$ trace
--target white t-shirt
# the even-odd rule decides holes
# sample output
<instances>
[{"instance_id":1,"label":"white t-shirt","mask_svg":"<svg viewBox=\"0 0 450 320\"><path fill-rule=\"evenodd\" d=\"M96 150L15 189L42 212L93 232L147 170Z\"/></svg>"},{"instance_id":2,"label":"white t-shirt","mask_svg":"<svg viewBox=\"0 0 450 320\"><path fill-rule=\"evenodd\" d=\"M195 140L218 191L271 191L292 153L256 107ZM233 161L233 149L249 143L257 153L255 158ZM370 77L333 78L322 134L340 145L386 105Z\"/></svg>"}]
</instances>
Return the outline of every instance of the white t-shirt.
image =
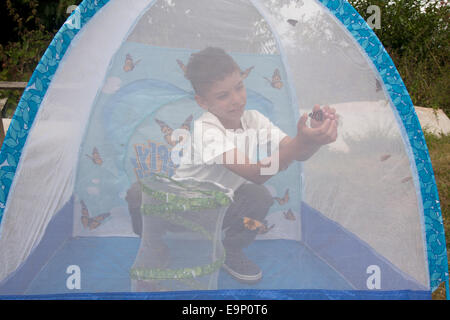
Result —
<instances>
[{"instance_id":1,"label":"white t-shirt","mask_svg":"<svg viewBox=\"0 0 450 320\"><path fill-rule=\"evenodd\" d=\"M223 154L236 148L249 159L253 163L264 158L267 154L267 149L276 150L279 144L287 135L263 115L255 110L245 110L241 118L241 123L243 130L226 130L217 117L210 112L206 112L194 122L193 131L190 137L191 141L185 140L184 146L191 146L191 148L184 149L180 159L180 164L172 178L175 180L181 180L189 178L201 181L213 182L233 191L233 192L248 180L227 169L223 164ZM266 146L270 140L270 146Z\"/></svg>"}]
</instances>

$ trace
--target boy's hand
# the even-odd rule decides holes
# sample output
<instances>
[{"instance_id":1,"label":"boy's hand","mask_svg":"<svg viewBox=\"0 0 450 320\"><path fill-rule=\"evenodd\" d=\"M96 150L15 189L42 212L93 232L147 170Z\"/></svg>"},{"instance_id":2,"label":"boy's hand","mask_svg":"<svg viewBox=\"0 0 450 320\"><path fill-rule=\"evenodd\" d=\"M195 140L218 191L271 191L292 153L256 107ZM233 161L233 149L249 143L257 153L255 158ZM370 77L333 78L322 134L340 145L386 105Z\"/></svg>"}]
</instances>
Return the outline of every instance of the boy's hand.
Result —
<instances>
[{"instance_id":1,"label":"boy's hand","mask_svg":"<svg viewBox=\"0 0 450 320\"><path fill-rule=\"evenodd\" d=\"M314 145L319 146L331 143L337 140L337 117L335 109L325 106L322 110L319 105L315 105L313 109L313 113L322 111L323 116L321 121L313 118L312 116L311 123L311 127L308 127L306 123L308 119L308 115L306 113L302 115L298 122L297 127L297 137L296 137L300 144Z\"/></svg>"},{"instance_id":2,"label":"boy's hand","mask_svg":"<svg viewBox=\"0 0 450 320\"><path fill-rule=\"evenodd\" d=\"M311 115L310 113L311 119L311 127L314 128L320 127L326 119L335 120L337 121L338 117L334 108L330 108L327 104L321 110L320 105L315 105L313 108ZM320 117L316 117L313 115L317 113L320 113L321 115Z\"/></svg>"}]
</instances>

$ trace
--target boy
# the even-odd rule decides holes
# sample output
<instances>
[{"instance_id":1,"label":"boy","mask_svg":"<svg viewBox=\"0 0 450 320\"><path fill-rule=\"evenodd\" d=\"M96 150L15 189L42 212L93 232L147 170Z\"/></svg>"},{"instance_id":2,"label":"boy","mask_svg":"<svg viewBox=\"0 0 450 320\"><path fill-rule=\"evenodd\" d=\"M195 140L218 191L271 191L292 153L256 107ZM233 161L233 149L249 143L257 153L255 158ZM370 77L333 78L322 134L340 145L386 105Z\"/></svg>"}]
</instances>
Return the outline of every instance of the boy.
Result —
<instances>
[{"instance_id":1,"label":"boy","mask_svg":"<svg viewBox=\"0 0 450 320\"><path fill-rule=\"evenodd\" d=\"M233 191L233 201L227 210L223 223L225 234L223 242L226 251L226 258L223 268L232 276L241 282L252 283L259 281L262 277L262 270L246 256L243 251L256 237L257 231L245 226L243 217L263 221L273 203L273 197L262 184L281 170L285 170L293 161L304 161L311 157L321 146L335 141L337 137L337 120L334 110L326 106L322 109L317 104L313 109L313 113L322 113L321 121L311 119L311 128L306 125L308 117L305 113L297 123L297 135L291 138L269 121L266 117L254 110L245 110L246 102L246 91L243 81L245 77L236 63L223 49L210 47L192 55L186 67L185 75L194 88L196 103L207 112L194 122L193 145L194 161L181 162L173 177L174 180L188 178L217 183ZM252 130L258 132L264 131L272 134L265 141L278 146L278 150L266 158L258 161L250 161L247 150L255 147L247 143L244 148L236 143L238 135L244 135ZM200 130L201 134L195 134ZM135 211L138 206L134 205Z\"/></svg>"}]
</instances>

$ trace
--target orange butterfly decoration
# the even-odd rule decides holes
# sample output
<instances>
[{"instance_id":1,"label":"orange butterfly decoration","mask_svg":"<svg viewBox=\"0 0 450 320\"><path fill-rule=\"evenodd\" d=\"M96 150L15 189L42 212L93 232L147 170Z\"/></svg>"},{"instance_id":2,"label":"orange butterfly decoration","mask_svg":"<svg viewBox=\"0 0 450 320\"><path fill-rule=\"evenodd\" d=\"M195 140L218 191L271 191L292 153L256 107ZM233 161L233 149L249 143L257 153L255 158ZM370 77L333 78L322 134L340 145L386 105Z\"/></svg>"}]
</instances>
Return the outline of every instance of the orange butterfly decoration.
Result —
<instances>
[{"instance_id":1,"label":"orange butterfly decoration","mask_svg":"<svg viewBox=\"0 0 450 320\"><path fill-rule=\"evenodd\" d=\"M193 115L190 115L183 123L180 128L185 130L190 131L191 127L191 123L193 118Z\"/></svg>"},{"instance_id":2,"label":"orange butterfly decoration","mask_svg":"<svg viewBox=\"0 0 450 320\"><path fill-rule=\"evenodd\" d=\"M166 123L163 121L155 118L155 122L157 122L160 127L162 133L164 134L164 138L169 145L174 146L182 140L182 136L178 141L173 141L172 138L172 134L174 130ZM194 115L190 115L182 124L179 129L183 129L189 131L190 131L191 127L191 123Z\"/></svg>"},{"instance_id":3,"label":"orange butterfly decoration","mask_svg":"<svg viewBox=\"0 0 450 320\"><path fill-rule=\"evenodd\" d=\"M243 79L246 79L254 67L253 65L252 67L248 68L245 70L241 72L241 75Z\"/></svg>"},{"instance_id":4,"label":"orange butterfly decoration","mask_svg":"<svg viewBox=\"0 0 450 320\"><path fill-rule=\"evenodd\" d=\"M269 227L268 228L267 223L265 220L264 223L254 219L247 217L243 217L243 222L246 229L253 231L257 230L257 233L260 234L264 234L271 230L275 225L274 224Z\"/></svg>"},{"instance_id":5,"label":"orange butterfly decoration","mask_svg":"<svg viewBox=\"0 0 450 320\"><path fill-rule=\"evenodd\" d=\"M129 54L127 54L125 60L125 62L123 66L123 70L126 72L128 72L132 71L135 67L141 60L134 62L132 56Z\"/></svg>"},{"instance_id":6,"label":"orange butterfly decoration","mask_svg":"<svg viewBox=\"0 0 450 320\"><path fill-rule=\"evenodd\" d=\"M101 165L103 164L103 160L97 148L95 146L93 149L92 155L90 155L86 154L86 156L90 158L93 162L93 163L97 165Z\"/></svg>"},{"instance_id":7,"label":"orange butterfly decoration","mask_svg":"<svg viewBox=\"0 0 450 320\"><path fill-rule=\"evenodd\" d=\"M284 217L288 220L294 221L296 220L295 216L290 208L287 212L283 212Z\"/></svg>"},{"instance_id":8,"label":"orange butterfly decoration","mask_svg":"<svg viewBox=\"0 0 450 320\"><path fill-rule=\"evenodd\" d=\"M88 210L86 205L83 200L80 200L82 209L81 212L82 213L81 220L82 224L84 228L89 228L89 230L91 230L95 229L100 226L103 220L110 216L110 213L104 213L91 218Z\"/></svg>"},{"instance_id":9,"label":"orange butterfly decoration","mask_svg":"<svg viewBox=\"0 0 450 320\"><path fill-rule=\"evenodd\" d=\"M265 77L264 78L270 83L273 88L280 89L283 87L283 83L281 77L281 75L279 69L275 69L274 74L273 72L272 78L271 80Z\"/></svg>"},{"instance_id":10,"label":"orange butterfly decoration","mask_svg":"<svg viewBox=\"0 0 450 320\"><path fill-rule=\"evenodd\" d=\"M283 205L287 203L288 202L290 198L289 197L289 189L287 189L284 194L283 198L275 197L274 198L278 203L279 205Z\"/></svg>"}]
</instances>

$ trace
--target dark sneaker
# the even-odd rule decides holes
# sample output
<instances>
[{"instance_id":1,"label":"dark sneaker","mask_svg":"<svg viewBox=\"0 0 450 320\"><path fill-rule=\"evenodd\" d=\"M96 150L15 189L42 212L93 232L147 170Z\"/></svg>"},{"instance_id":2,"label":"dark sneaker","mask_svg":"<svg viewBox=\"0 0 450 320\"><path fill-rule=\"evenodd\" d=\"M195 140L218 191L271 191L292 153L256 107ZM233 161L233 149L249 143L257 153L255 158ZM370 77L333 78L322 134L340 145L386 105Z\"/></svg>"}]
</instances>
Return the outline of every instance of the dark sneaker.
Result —
<instances>
[{"instance_id":1,"label":"dark sneaker","mask_svg":"<svg viewBox=\"0 0 450 320\"><path fill-rule=\"evenodd\" d=\"M262 272L260 268L254 263L246 257L246 255L241 251L236 252L227 252L225 262L223 267L231 276L240 281L246 283L253 283L257 282L262 279Z\"/></svg>"}]
</instances>

